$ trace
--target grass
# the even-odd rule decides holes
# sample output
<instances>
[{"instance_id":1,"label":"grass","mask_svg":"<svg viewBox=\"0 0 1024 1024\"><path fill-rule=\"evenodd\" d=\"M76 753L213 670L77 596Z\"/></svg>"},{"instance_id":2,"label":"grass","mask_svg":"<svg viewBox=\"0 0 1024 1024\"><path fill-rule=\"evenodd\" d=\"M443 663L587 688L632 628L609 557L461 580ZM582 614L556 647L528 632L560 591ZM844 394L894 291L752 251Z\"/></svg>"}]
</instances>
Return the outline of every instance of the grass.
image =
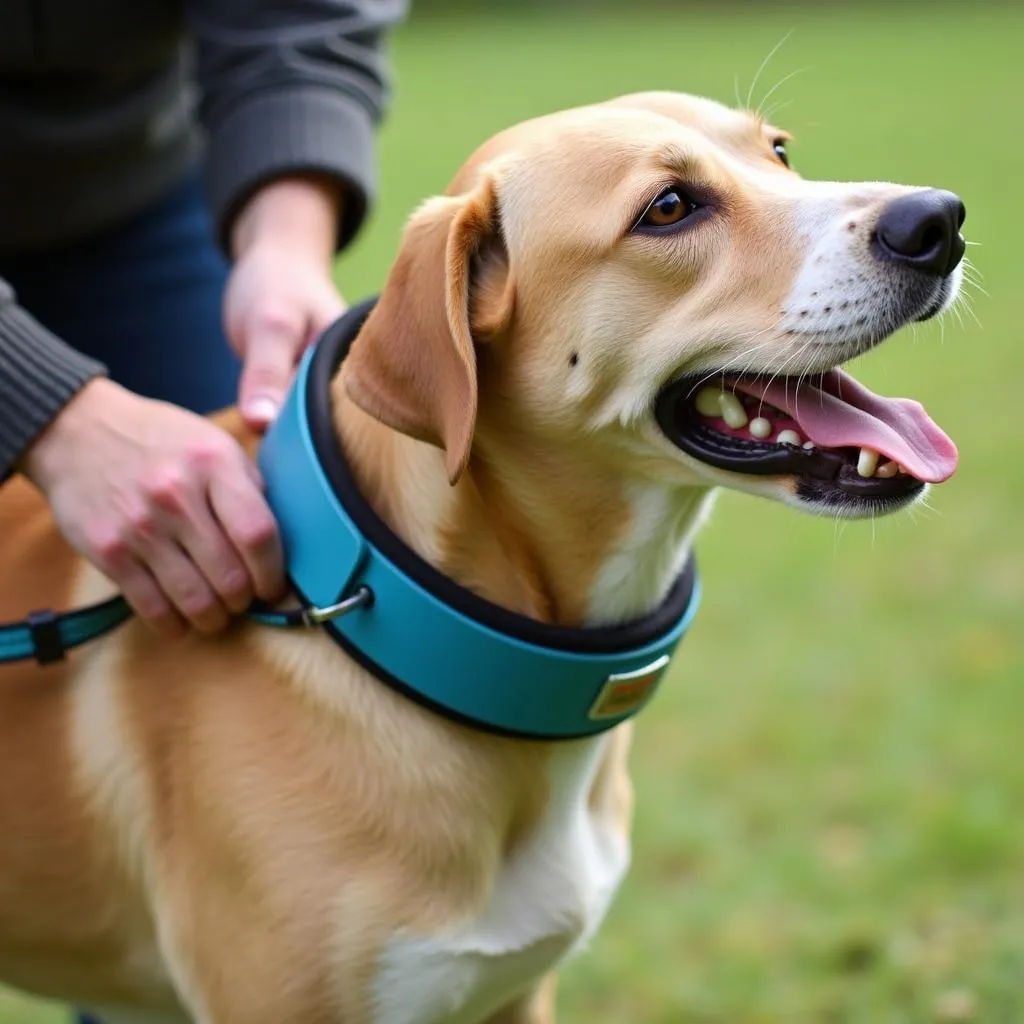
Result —
<instances>
[{"instance_id":1,"label":"grass","mask_svg":"<svg viewBox=\"0 0 1024 1024\"><path fill-rule=\"evenodd\" d=\"M907 331L854 368L875 389L919 397L961 446L961 470L916 515L839 527L748 498L727 495L699 546L706 588L705 604L670 681L640 724L633 768L639 794L634 869L592 949L564 973L560 1019L577 1024L932 1022L1024 1020L1024 777L1020 740L1024 711L1024 468L1021 400L1024 143L1015 125L1024 77L1019 69L1024 7L975 4L834 4L646 10L552 18L477 16L412 24L396 39L397 97L382 139L382 200L371 227L339 268L339 281L353 301L380 287L404 215L426 195L442 189L462 158L488 134L525 116L626 91L658 86L733 99L736 79L743 95L764 55L792 28L755 90L755 99L797 68L771 99L788 105L775 117L798 134L791 155L806 176L908 181L952 188L966 199L968 237L984 244L970 251L989 293L974 295L977 318ZM59 1011L0 995L0 1024L50 1024Z\"/></svg>"}]
</instances>

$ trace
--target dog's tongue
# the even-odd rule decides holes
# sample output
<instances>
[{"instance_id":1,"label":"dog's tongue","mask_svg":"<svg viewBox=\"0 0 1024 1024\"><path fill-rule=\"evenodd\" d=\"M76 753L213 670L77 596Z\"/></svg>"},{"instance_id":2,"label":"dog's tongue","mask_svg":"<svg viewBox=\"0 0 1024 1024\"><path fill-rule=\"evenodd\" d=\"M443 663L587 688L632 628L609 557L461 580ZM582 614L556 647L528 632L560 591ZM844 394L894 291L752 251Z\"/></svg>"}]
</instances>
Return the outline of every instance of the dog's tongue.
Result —
<instances>
[{"instance_id":1,"label":"dog's tongue","mask_svg":"<svg viewBox=\"0 0 1024 1024\"><path fill-rule=\"evenodd\" d=\"M907 399L891 399L876 395L843 371L837 369L825 375L820 385L805 380L797 385L791 378L775 378L769 382L741 380L736 383L738 389L788 413L799 425L806 436L820 447L864 447L873 449L902 465L911 475L925 482L936 483L949 479L956 469L958 454L955 444L928 415L920 403Z\"/></svg>"}]
</instances>

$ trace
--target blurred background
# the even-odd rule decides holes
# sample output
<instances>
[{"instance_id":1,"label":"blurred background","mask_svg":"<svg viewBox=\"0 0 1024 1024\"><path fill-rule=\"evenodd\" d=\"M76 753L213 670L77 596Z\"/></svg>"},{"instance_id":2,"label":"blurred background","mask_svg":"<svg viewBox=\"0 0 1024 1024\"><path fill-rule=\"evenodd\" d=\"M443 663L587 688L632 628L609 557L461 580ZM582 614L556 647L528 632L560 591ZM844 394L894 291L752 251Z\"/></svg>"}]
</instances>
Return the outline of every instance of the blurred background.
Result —
<instances>
[{"instance_id":1,"label":"blurred background","mask_svg":"<svg viewBox=\"0 0 1024 1024\"><path fill-rule=\"evenodd\" d=\"M789 154L805 177L891 180L954 189L966 202L968 252L982 286L967 285L971 311L902 333L852 368L874 390L918 397L961 448L961 469L922 508L894 519L837 525L747 497L726 494L698 546L706 588L703 609L666 686L639 724L633 764L638 796L634 869L593 947L564 973L559 1018L562 1024L1011 1022L1024 1021L1024 458L1024 279L1023 4L971 2L546 3L413 0L414 16L394 40L395 95L381 141L382 192L372 224L337 269L342 291L353 302L381 288L404 218L424 197L440 191L473 148L496 130L537 114L641 89L674 89L732 102L746 96L765 57L785 38L752 87L752 101L797 135ZM0 994L0 1024L48 1024L66 1019L63 1010Z\"/></svg>"}]
</instances>

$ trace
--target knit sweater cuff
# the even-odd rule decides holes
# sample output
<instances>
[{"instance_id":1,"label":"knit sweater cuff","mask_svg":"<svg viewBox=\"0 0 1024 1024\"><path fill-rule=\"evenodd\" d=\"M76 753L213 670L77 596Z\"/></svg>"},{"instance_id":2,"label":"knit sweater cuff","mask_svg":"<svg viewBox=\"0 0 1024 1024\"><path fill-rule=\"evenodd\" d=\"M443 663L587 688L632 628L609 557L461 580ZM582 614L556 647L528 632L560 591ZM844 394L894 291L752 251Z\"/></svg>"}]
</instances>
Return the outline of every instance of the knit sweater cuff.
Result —
<instances>
[{"instance_id":1,"label":"knit sweater cuff","mask_svg":"<svg viewBox=\"0 0 1024 1024\"><path fill-rule=\"evenodd\" d=\"M21 455L86 382L105 373L105 368L99 363L83 355L61 341L13 301L4 302L4 290L0 287L0 483L9 476Z\"/></svg>"},{"instance_id":2,"label":"knit sweater cuff","mask_svg":"<svg viewBox=\"0 0 1024 1024\"><path fill-rule=\"evenodd\" d=\"M209 195L222 247L228 252L231 225L242 204L261 186L271 179L301 172L318 172L330 175L343 185L342 221L338 226L338 251L344 248L354 237L361 226L373 197L372 192L376 171L372 120L368 112L357 102L326 88L302 87L256 96L229 114L211 135L207 165Z\"/></svg>"}]
</instances>

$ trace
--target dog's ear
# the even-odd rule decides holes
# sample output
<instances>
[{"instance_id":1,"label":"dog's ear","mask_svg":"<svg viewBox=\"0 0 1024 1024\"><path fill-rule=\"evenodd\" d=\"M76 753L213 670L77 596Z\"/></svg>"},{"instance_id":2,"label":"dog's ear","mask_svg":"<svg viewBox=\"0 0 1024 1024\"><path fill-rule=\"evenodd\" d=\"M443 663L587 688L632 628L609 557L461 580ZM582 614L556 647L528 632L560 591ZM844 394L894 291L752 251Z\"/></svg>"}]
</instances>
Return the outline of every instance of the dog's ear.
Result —
<instances>
[{"instance_id":1,"label":"dog's ear","mask_svg":"<svg viewBox=\"0 0 1024 1024\"><path fill-rule=\"evenodd\" d=\"M470 194L432 199L414 215L406 227L400 250L379 300L368 318L343 365L346 392L359 407L388 426L444 449L449 480L454 485L468 463L475 428L478 396L475 342L483 343L506 327L511 319L513 295L506 252L501 237L494 182L488 176Z\"/></svg>"}]
</instances>

